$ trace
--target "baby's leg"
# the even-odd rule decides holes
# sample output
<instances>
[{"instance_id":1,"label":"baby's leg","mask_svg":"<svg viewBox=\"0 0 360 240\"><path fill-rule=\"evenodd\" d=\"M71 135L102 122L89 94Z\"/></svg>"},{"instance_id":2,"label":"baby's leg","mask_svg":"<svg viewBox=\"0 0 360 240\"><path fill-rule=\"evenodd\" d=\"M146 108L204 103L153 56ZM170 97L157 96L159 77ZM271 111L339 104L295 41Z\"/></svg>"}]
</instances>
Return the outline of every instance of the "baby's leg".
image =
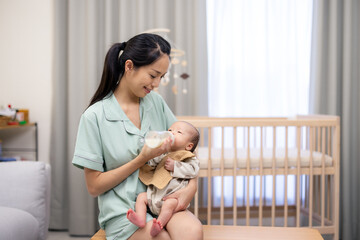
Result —
<instances>
[{"instance_id":1,"label":"baby's leg","mask_svg":"<svg viewBox=\"0 0 360 240\"><path fill-rule=\"evenodd\" d=\"M162 229L168 222L173 214L176 207L178 203L177 199L175 199L171 198L164 201L162 206L161 209L158 219L153 219L153 224L150 233L152 237L155 237Z\"/></svg>"},{"instance_id":2,"label":"baby's leg","mask_svg":"<svg viewBox=\"0 0 360 240\"><path fill-rule=\"evenodd\" d=\"M128 210L127 215L128 220L135 225L141 228L142 228L146 225L146 221L147 201L147 196L146 192L144 192L139 194L136 200L135 208L135 212L131 209Z\"/></svg>"}]
</instances>

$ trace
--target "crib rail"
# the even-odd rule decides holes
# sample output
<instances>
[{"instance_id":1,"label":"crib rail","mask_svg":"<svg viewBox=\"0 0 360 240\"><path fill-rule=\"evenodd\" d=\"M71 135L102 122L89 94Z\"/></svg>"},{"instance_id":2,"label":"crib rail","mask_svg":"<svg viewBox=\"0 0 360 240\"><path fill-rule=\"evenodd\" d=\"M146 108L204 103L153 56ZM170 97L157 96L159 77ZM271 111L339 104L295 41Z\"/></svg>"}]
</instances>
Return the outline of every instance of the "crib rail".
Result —
<instances>
[{"instance_id":1,"label":"crib rail","mask_svg":"<svg viewBox=\"0 0 360 240\"><path fill-rule=\"evenodd\" d=\"M322 234L329 234L338 240L339 199L340 121L338 116L310 115L290 118L226 118L182 116L178 120L188 121L198 128L201 135L198 153L200 149L205 150L204 160L199 175L199 188L191 208L196 216L205 224L260 226L307 227L318 229ZM290 152L296 150L295 164L290 162ZM258 153L257 165L254 165L254 148ZM270 164L265 162L270 149ZM304 163L303 153L309 153ZM220 152L219 156L215 157L214 151ZM284 156L279 161L278 155Z\"/></svg>"}]
</instances>

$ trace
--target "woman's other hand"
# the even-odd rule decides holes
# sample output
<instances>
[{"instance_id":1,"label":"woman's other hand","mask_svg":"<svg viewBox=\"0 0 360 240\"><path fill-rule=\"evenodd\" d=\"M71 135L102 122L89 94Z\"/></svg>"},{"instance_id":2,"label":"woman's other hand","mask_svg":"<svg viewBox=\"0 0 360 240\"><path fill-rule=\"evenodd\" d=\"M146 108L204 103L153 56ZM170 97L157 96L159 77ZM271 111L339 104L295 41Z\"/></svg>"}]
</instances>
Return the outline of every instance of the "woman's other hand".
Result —
<instances>
[{"instance_id":1,"label":"woman's other hand","mask_svg":"<svg viewBox=\"0 0 360 240\"><path fill-rule=\"evenodd\" d=\"M144 159L146 159L147 160L143 163L145 164L147 161L163 154L170 151L172 142L171 138L167 138L159 147L155 148L151 148L145 144L141 151L139 155Z\"/></svg>"},{"instance_id":2,"label":"woman's other hand","mask_svg":"<svg viewBox=\"0 0 360 240\"><path fill-rule=\"evenodd\" d=\"M197 190L197 178L193 178L195 179L190 179L189 184L184 188L180 189L173 193L163 198L163 200L169 199L170 198L174 198L178 200L178 204L174 212L183 211L181 210L186 210L188 206L194 197Z\"/></svg>"}]
</instances>

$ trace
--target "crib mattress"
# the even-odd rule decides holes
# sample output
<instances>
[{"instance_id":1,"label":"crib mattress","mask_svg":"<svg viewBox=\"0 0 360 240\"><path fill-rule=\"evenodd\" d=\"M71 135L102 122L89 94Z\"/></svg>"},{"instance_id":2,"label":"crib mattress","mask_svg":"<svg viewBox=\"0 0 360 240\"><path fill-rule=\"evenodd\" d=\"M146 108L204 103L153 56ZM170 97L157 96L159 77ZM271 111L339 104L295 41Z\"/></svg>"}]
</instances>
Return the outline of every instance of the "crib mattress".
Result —
<instances>
[{"instance_id":1,"label":"crib mattress","mask_svg":"<svg viewBox=\"0 0 360 240\"><path fill-rule=\"evenodd\" d=\"M198 147L197 152L197 156L200 161L200 169L207 169L208 167L209 150L208 147ZM222 153L221 148L211 148L211 164L212 168L221 168L221 159ZM261 149L250 149L250 168L259 168L261 159ZM235 150L233 149L224 148L224 168L226 169L233 168L234 154ZM271 168L273 164L273 149L263 149L262 160L263 158L263 168ZM239 148L237 151L237 168L246 168L247 158L247 149ZM275 158L275 165L277 168L281 168L285 167L285 149L276 149ZM288 149L288 158L287 156L288 163L288 167L292 168L297 166L298 150L296 149ZM309 150L300 150L300 167L309 167L310 163L311 155ZM322 162L323 154L319 152L313 151L312 154L312 167L322 167ZM324 154L324 159L325 167L333 166L333 159L331 156Z\"/></svg>"}]
</instances>

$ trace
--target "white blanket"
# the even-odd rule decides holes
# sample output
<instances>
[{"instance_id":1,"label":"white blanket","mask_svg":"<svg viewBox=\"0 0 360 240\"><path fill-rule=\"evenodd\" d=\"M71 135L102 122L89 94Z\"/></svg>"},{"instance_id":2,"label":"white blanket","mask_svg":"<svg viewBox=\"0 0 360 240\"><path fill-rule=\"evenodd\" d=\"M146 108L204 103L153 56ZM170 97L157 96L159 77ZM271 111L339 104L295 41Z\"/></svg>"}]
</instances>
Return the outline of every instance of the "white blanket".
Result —
<instances>
[{"instance_id":1,"label":"white blanket","mask_svg":"<svg viewBox=\"0 0 360 240\"><path fill-rule=\"evenodd\" d=\"M197 152L197 157L200 161L200 169L207 169L209 152L208 147L198 147ZM250 149L250 168L259 168L261 158L260 149ZM212 168L220 168L221 160L221 148L211 148L211 162ZM233 168L234 155L235 149L224 149L224 168ZM273 163L273 149L263 149L263 168L271 168ZM237 168L246 168L247 156L247 149L237 149ZM288 167L297 167L298 149L288 149ZM276 149L275 160L276 158L276 167L280 168L285 166L285 149ZM310 167L310 150L300 150L300 163L301 167ZM319 152L313 152L312 157L312 167L321 167L323 154ZM326 167L331 166L333 160L331 156L324 154L325 164Z\"/></svg>"}]
</instances>

